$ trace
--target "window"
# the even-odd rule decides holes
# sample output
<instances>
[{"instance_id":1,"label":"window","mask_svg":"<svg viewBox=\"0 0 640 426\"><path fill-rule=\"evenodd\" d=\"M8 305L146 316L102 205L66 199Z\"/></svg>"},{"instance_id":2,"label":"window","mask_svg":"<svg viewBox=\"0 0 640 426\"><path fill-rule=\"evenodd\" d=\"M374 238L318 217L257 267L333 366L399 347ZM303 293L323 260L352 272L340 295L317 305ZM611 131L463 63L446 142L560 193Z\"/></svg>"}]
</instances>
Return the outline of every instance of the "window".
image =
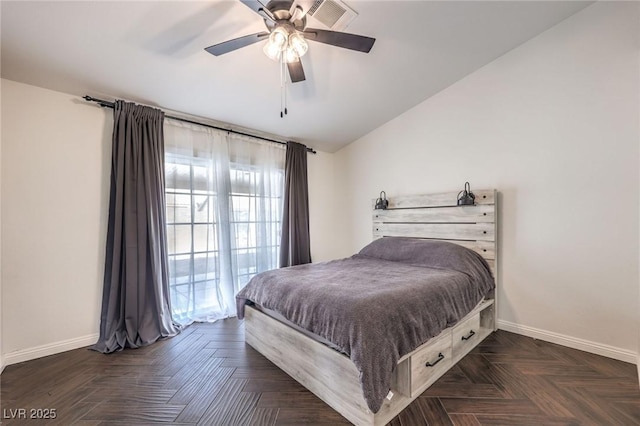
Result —
<instances>
[{"instance_id":1,"label":"window","mask_svg":"<svg viewBox=\"0 0 640 426\"><path fill-rule=\"evenodd\" d=\"M284 172L283 167L266 167L263 163L255 161L222 161L216 157L205 158L201 155L194 156L172 153L168 151L165 156L167 241L172 309L173 319L183 324L195 321L206 321L235 315L235 294L257 273L278 267ZM234 160L243 160L243 156L235 156Z\"/></svg>"},{"instance_id":2,"label":"window","mask_svg":"<svg viewBox=\"0 0 640 426\"><path fill-rule=\"evenodd\" d=\"M231 169L232 203L233 217L231 221L232 229L235 235L235 248L233 248L237 262L237 268L238 290L246 285L251 278L259 272L277 268L278 266L281 229L281 212L282 198L280 194L273 196L260 195L255 189L261 187L260 174L250 168L237 166ZM279 187L283 185L284 170L280 170L272 178Z\"/></svg>"}]
</instances>

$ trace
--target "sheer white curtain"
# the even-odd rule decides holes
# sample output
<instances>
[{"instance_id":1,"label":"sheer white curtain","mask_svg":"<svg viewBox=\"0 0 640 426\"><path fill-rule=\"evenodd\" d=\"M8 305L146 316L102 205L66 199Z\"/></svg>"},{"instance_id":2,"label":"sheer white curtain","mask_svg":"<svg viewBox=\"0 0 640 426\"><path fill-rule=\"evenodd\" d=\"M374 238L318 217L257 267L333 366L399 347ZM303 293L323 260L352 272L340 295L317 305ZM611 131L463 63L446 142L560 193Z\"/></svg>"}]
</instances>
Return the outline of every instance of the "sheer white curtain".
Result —
<instances>
[{"instance_id":1,"label":"sheer white curtain","mask_svg":"<svg viewBox=\"0 0 640 426\"><path fill-rule=\"evenodd\" d=\"M285 149L278 145L217 130L165 119L165 145L167 232L172 312L175 320L183 324L199 321L211 321L235 315L235 294L258 272L277 268L281 220Z\"/></svg>"}]
</instances>

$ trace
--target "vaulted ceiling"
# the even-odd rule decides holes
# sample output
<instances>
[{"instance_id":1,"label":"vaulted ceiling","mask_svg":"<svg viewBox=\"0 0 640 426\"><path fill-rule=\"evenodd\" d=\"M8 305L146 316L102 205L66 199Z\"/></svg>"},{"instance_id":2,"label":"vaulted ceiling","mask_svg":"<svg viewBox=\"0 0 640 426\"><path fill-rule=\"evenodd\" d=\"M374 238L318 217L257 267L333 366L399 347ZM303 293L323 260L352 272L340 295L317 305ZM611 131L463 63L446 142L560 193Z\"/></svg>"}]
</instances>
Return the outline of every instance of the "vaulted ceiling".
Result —
<instances>
[{"instance_id":1,"label":"vaulted ceiling","mask_svg":"<svg viewBox=\"0 0 640 426\"><path fill-rule=\"evenodd\" d=\"M85 94L137 101L295 140L324 151L333 152L367 133L592 3L579 1L347 1L360 14L345 31L375 37L377 41L370 53L366 54L312 42L306 55L302 59L308 80L288 86L288 116L280 119L280 80L278 64L264 56L261 42L216 58L203 50L206 46L265 29L262 19L238 0L203 2L140 1L62 2L1 2L1 73L4 78L81 96ZM327 28L314 21L311 26Z\"/></svg>"}]
</instances>

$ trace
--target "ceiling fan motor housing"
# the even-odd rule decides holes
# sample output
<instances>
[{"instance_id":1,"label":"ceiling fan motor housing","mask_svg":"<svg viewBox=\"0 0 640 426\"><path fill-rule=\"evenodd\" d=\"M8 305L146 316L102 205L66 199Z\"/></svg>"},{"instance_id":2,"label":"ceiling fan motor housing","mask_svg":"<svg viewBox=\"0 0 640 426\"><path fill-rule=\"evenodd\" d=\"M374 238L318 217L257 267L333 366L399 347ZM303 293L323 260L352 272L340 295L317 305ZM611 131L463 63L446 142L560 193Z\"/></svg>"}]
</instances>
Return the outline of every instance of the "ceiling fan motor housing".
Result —
<instances>
[{"instance_id":1,"label":"ceiling fan motor housing","mask_svg":"<svg viewBox=\"0 0 640 426\"><path fill-rule=\"evenodd\" d=\"M306 16L303 15L301 18L291 21L292 16L291 12L291 8L294 2L290 0L272 0L265 6L273 15L276 19L277 22L273 22L265 18L264 21L267 28L271 31L278 26L285 25L291 25L296 31L303 31L306 25Z\"/></svg>"}]
</instances>

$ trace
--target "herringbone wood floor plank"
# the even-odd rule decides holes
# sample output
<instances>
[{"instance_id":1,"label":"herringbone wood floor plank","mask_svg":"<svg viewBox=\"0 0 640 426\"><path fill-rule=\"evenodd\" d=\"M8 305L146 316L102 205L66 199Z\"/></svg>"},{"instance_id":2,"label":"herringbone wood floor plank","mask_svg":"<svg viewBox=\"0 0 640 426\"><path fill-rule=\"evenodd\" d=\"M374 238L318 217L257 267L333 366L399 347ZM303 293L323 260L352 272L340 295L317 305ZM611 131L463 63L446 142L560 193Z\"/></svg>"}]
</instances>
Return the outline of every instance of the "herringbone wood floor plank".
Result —
<instances>
[{"instance_id":1,"label":"herringbone wood floor plank","mask_svg":"<svg viewBox=\"0 0 640 426\"><path fill-rule=\"evenodd\" d=\"M278 408L256 408L253 413L249 423L247 424L250 426L270 426L274 425L277 418L278 412Z\"/></svg>"},{"instance_id":2,"label":"herringbone wood floor plank","mask_svg":"<svg viewBox=\"0 0 640 426\"><path fill-rule=\"evenodd\" d=\"M2 424L45 424L41 421L7 418L19 408L55 408L57 417L46 424L87 426L160 424L221 426L242 425L331 425L348 424L345 419L246 344L243 323L233 318L212 324L194 324L177 336L144 348L105 355L84 349L76 350L8 367L0 378ZM498 330L490 336L390 423L395 426L450 425L454 426L513 425L640 425L640 392L634 365L613 360Z\"/></svg>"},{"instance_id":3,"label":"herringbone wood floor plank","mask_svg":"<svg viewBox=\"0 0 640 426\"><path fill-rule=\"evenodd\" d=\"M233 369L227 368L221 368L219 374L199 392L188 402L185 408L178 417L177 420L185 422L196 422L200 420L211 403L224 388L223 386L231 376Z\"/></svg>"},{"instance_id":4,"label":"herringbone wood floor plank","mask_svg":"<svg viewBox=\"0 0 640 426\"><path fill-rule=\"evenodd\" d=\"M481 426L475 415L471 414L448 414L454 426Z\"/></svg>"}]
</instances>

